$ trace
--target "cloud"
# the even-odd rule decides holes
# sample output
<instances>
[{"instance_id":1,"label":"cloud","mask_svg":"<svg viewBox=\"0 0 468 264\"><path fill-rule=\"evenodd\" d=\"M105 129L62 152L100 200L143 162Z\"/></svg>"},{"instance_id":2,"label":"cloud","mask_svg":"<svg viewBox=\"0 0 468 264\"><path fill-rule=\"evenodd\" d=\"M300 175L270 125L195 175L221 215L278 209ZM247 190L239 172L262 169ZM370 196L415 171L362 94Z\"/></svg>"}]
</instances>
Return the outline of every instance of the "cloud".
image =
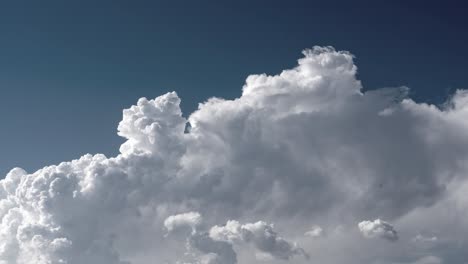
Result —
<instances>
[{"instance_id":1,"label":"cloud","mask_svg":"<svg viewBox=\"0 0 468 264\"><path fill-rule=\"evenodd\" d=\"M195 258L202 263L205 262L210 263L237 264L237 255L233 248L231 244L223 241L216 241L209 237L206 232L199 232L191 235L188 239L187 243L189 251L194 249L204 254Z\"/></svg>"},{"instance_id":2,"label":"cloud","mask_svg":"<svg viewBox=\"0 0 468 264\"><path fill-rule=\"evenodd\" d=\"M385 239L389 241L394 241L398 240L398 236L397 232L394 228L393 226L386 222L379 219L377 219L373 221L363 221L358 224L359 229L363 236L367 238L376 238L376 237Z\"/></svg>"},{"instance_id":3,"label":"cloud","mask_svg":"<svg viewBox=\"0 0 468 264\"><path fill-rule=\"evenodd\" d=\"M193 232L188 236L187 243L187 250L195 249L203 254L196 257L199 262L218 263L237 263L237 255L233 248L234 244L242 246L253 244L254 248L259 251L256 256L261 258L288 260L296 255L302 255L308 259L309 257L302 248L298 247L296 244L292 244L281 237L274 231L273 225L262 221L251 223L241 224L237 221L233 220L228 221L225 226L214 226L210 228L208 232L195 230L193 226L201 224L201 214L194 212L187 213L170 216L165 220L164 225L169 232L175 231L176 227L193 227Z\"/></svg>"},{"instance_id":4,"label":"cloud","mask_svg":"<svg viewBox=\"0 0 468 264\"><path fill-rule=\"evenodd\" d=\"M187 213L179 214L170 216L164 221L164 225L168 232L171 232L179 228L182 228L187 227L191 228L193 232L196 232L195 227L196 229L196 226L200 225L202 221L202 219L201 215L197 212L189 212Z\"/></svg>"},{"instance_id":5,"label":"cloud","mask_svg":"<svg viewBox=\"0 0 468 264\"><path fill-rule=\"evenodd\" d=\"M186 240L186 251L185 255L193 255L192 259L193 263L208 264L216 263L231 264L237 263L237 256L231 244L221 241L216 241L209 237L207 232L195 229L202 224L202 216L197 211L168 216L164 222L164 226L169 234L176 232L181 229L185 229L189 228L192 232L187 233L185 238ZM201 254L197 253L201 251Z\"/></svg>"},{"instance_id":6,"label":"cloud","mask_svg":"<svg viewBox=\"0 0 468 264\"><path fill-rule=\"evenodd\" d=\"M269 256L280 259L287 260L296 255L302 255L309 259L309 257L303 249L294 244L292 244L281 237L274 231L272 223L271 225L263 221L259 221L254 223L249 223L241 225L238 221L232 220L227 222L225 226L215 226L210 229L209 234L212 239L218 241L223 241L233 243L238 243L242 242L253 243L258 250L260 250L263 255L267 254Z\"/></svg>"},{"instance_id":7,"label":"cloud","mask_svg":"<svg viewBox=\"0 0 468 264\"><path fill-rule=\"evenodd\" d=\"M414 243L415 242L426 243L434 243L438 241L438 240L437 236L427 236L419 234L413 238Z\"/></svg>"},{"instance_id":8,"label":"cloud","mask_svg":"<svg viewBox=\"0 0 468 264\"><path fill-rule=\"evenodd\" d=\"M304 233L304 235L310 237L314 238L323 236L324 232L322 228L319 226L315 225L308 231Z\"/></svg>"},{"instance_id":9,"label":"cloud","mask_svg":"<svg viewBox=\"0 0 468 264\"><path fill-rule=\"evenodd\" d=\"M291 257L300 253L291 241L297 241L315 263L388 263L434 255L430 250L437 250L439 259L456 264L466 258L467 215L468 201L465 194L468 189L468 91L459 89L443 107L415 102L408 97L409 88L401 87L363 91L352 53L327 47L316 47L304 52L297 65L276 75L248 75L240 97L233 100L212 98L201 104L195 112L182 115L179 96L173 92L151 99L141 98L136 105L124 110L122 120L118 126L118 134L126 139L116 157L87 154L77 159L46 167L32 173L18 168L12 169L0 183L0 264L53 263L143 264L157 260L162 263L190 262L209 263L256 263L252 246L260 258L275 257L271 262L309 263L305 258ZM397 226L401 240L385 246L370 240L357 240L356 222L377 217L385 219ZM444 236L444 241L434 249L418 248L408 239L417 235L419 230L431 230ZM383 236L396 241L396 231L384 222L368 221L362 225L369 236ZM310 229L310 223L320 223L324 231L340 226L340 232L331 232L321 239L303 237ZM229 222L236 218L242 235L230 231ZM192 231L184 240L175 232L182 226ZM187 252L187 241L198 254L195 260ZM211 236L210 228L220 224L223 231ZM194 215L177 215L181 212L199 212L203 220Z\"/></svg>"}]
</instances>

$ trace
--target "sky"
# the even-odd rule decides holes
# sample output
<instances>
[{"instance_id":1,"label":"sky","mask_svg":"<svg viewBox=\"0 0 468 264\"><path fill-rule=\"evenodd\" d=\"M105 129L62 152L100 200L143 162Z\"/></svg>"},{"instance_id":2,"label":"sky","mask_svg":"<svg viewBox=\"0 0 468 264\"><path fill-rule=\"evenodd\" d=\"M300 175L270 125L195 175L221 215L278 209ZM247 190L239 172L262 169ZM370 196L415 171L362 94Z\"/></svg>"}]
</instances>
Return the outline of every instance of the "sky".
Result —
<instances>
[{"instance_id":1,"label":"sky","mask_svg":"<svg viewBox=\"0 0 468 264\"><path fill-rule=\"evenodd\" d=\"M2 119L0 168L5 176L0 178L0 264L247 264L258 263L285 264L467 264L468 230L468 90L466 86L466 19L464 6L453 2L427 2L409 5L402 2L285 2L265 1L225 3L218 1L165 2L121 1L32 2L17 1L0 6L1 53L0 74Z\"/></svg>"},{"instance_id":2,"label":"sky","mask_svg":"<svg viewBox=\"0 0 468 264\"><path fill-rule=\"evenodd\" d=\"M0 172L3 176L13 167L20 166L29 171L88 153L103 153L110 156L116 155L123 139L116 135L115 128L121 117L121 110L130 106L140 97L152 98L169 91L176 91L182 99L182 109L186 117L201 103L212 96L232 99L239 96L246 77L253 73L277 74L286 67L292 67L303 49L319 45L329 45L354 53L359 68L358 74L366 89L405 85L411 88L412 98L419 101L442 103L456 89L467 87L466 47L468 43L466 9L465 5L449 1L429 1L408 3L404 1L287 1L203 1L8 1L0 5L0 30L2 37L0 44L0 117L3 123L0 133Z\"/></svg>"}]
</instances>

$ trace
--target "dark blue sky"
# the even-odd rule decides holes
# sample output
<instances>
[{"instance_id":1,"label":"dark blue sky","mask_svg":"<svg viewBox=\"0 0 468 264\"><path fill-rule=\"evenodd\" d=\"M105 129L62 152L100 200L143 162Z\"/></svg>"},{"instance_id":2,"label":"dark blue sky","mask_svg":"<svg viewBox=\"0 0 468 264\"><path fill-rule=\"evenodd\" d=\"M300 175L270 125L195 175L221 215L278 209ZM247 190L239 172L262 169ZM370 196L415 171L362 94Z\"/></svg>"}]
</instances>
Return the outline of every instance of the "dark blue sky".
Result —
<instances>
[{"instance_id":1,"label":"dark blue sky","mask_svg":"<svg viewBox=\"0 0 468 264\"><path fill-rule=\"evenodd\" d=\"M468 88L468 25L467 6L453 1L425 1L408 3L395 1L169 1L23 1L3 1L0 5L0 116L2 123L0 134L0 171L2 175L16 165L32 171L45 165L76 158L85 153L101 153L115 155L122 140L115 133L123 108L127 108L142 96L152 98L168 91L176 90L183 101L182 106L186 115L195 109L198 103L212 96L231 98L239 96L245 78L248 74L265 72L271 74L295 65L302 49L318 45L329 45L355 53L361 81L366 89L405 85L412 89L412 97L419 101L442 102L455 88Z\"/></svg>"}]
</instances>

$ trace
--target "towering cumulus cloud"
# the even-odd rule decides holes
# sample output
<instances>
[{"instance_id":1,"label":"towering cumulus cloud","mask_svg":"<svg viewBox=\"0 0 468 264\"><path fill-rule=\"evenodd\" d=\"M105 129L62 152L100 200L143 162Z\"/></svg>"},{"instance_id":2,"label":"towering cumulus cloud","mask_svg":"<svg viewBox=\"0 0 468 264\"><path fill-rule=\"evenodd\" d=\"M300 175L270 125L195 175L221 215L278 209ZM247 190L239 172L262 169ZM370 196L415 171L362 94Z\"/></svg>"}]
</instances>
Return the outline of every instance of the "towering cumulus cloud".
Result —
<instances>
[{"instance_id":1,"label":"towering cumulus cloud","mask_svg":"<svg viewBox=\"0 0 468 264\"><path fill-rule=\"evenodd\" d=\"M76 160L46 167L31 173L15 167L0 183L0 264L73 264L222 263L322 263L326 264L421 263L465 263L467 259L468 215L468 91L458 90L443 107L413 102L407 95L408 87L388 88L363 92L351 54L328 47L317 47L305 51L297 66L273 76L262 74L248 76L239 99L231 100L213 98L200 105L198 110L184 118L179 107L180 100L174 91L152 100L144 98L124 112L117 133L127 139L116 158L88 154ZM438 237L430 243L421 243L414 240L420 233ZM363 219L384 219L393 225L380 220L367 221ZM365 239L369 237L380 237L386 239Z\"/></svg>"}]
</instances>

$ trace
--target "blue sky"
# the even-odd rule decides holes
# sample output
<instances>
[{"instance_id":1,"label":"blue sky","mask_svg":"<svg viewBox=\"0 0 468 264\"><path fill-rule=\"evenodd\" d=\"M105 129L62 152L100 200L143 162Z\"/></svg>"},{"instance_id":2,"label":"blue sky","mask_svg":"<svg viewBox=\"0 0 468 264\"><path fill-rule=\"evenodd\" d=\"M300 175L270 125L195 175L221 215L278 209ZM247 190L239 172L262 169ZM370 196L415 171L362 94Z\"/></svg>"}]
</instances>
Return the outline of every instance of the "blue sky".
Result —
<instances>
[{"instance_id":1,"label":"blue sky","mask_svg":"<svg viewBox=\"0 0 468 264\"><path fill-rule=\"evenodd\" d=\"M4 174L13 167L20 166L31 172L45 165L76 158L85 153L103 153L114 156L123 140L116 135L116 127L121 118L121 110L135 103L139 97L153 98L168 91L176 91L182 99L182 108L186 116L196 108L197 104L213 96L232 98L238 97L245 79L249 74L266 72L271 75L295 65L302 49L318 45L331 45L340 50L347 50L356 55L356 63L365 89L404 85L411 87L411 97L419 101L441 103L457 88L467 88L468 84L466 57L468 41L466 7L462 4L448 1L428 1L409 4L404 1L287 1L201 1L13 1L0 3L0 116L3 125L0 131L0 173Z\"/></svg>"}]
</instances>

